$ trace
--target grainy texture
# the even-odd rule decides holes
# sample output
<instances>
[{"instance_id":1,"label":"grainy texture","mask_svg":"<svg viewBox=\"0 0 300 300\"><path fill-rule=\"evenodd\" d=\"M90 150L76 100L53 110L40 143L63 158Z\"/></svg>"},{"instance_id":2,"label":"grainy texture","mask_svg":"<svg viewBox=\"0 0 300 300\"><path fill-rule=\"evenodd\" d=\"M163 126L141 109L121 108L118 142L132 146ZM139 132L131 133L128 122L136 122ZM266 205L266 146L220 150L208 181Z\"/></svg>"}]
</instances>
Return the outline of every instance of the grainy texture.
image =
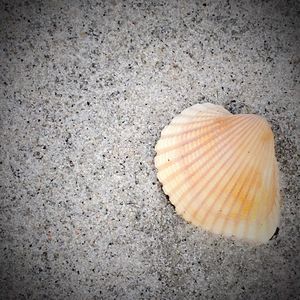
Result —
<instances>
[{"instance_id":1,"label":"grainy texture","mask_svg":"<svg viewBox=\"0 0 300 300\"><path fill-rule=\"evenodd\" d=\"M295 299L300 297L299 286L299 148L296 125L299 120L299 4L295 1L143 1L0 1L0 28L1 48L0 63L1 105L0 158L1 163L0 262L0 299L213 299L263 299ZM272 123L276 141L276 149L281 171L283 207L279 234L270 243L257 247L221 238L195 228L177 216L157 180L153 161L155 144L163 127L177 114L193 104L203 102L219 103L234 112L248 112L263 114Z\"/></svg>"}]
</instances>

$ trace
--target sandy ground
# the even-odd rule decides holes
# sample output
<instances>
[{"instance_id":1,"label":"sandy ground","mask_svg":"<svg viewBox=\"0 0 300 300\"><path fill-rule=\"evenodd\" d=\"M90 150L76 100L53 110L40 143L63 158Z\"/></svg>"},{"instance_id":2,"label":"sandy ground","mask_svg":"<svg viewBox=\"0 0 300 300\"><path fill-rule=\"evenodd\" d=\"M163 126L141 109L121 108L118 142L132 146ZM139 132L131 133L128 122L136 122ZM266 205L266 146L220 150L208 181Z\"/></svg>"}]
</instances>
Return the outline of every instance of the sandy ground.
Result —
<instances>
[{"instance_id":1,"label":"sandy ground","mask_svg":"<svg viewBox=\"0 0 300 300\"><path fill-rule=\"evenodd\" d=\"M0 34L1 138L0 285L0 299L295 299L300 297L299 282L299 148L297 144L297 122L299 118L299 18L300 5L295 1L117 1L0 1ZM276 150L281 172L282 211L279 234L266 245L256 246L210 234L189 224L177 216L158 182L154 165L154 147L162 129L174 116L194 103L210 102L223 105L235 113L242 112L258 113L266 117L272 125L276 141Z\"/></svg>"}]
</instances>

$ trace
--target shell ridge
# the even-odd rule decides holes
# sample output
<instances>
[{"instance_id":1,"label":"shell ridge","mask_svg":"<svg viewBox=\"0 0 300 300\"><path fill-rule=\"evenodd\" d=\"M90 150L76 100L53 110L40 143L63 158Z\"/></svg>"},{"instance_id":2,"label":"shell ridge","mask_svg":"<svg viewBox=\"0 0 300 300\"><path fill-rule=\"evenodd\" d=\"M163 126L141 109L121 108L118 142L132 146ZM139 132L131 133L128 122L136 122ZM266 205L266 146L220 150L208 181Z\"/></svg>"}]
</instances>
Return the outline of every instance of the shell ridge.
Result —
<instances>
[{"instance_id":1,"label":"shell ridge","mask_svg":"<svg viewBox=\"0 0 300 300\"><path fill-rule=\"evenodd\" d=\"M211 145L213 146L208 147L208 149L202 153L198 154L194 159L190 161L190 163L180 167L180 165L177 161L166 168L163 169L158 172L158 176L159 176L163 183L170 181L173 177L172 183L176 178L178 174L178 173L184 169L189 169L200 159L198 158L205 157L206 155L205 161L204 161L188 176L182 179L185 181L192 178L209 160L209 164L211 164L220 157L223 155L220 151L218 154L214 155L216 151L215 150L212 154L212 151L215 147L215 145ZM227 139L223 138L222 141L218 146L223 152L226 150L230 149L230 143L231 143L239 139L239 136L234 136L233 134L229 134L229 132L228 132ZM169 175L165 176L160 176L165 173L166 173L168 169L172 167L177 170L172 171ZM240 128L240 134L242 134L244 129L246 131L248 126L244 125L246 126ZM178 186L184 182L180 182L176 185ZM205 154L209 153L212 155L207 155ZM175 191L175 189L171 191ZM160 168L161 169L162 165Z\"/></svg>"},{"instance_id":2,"label":"shell ridge","mask_svg":"<svg viewBox=\"0 0 300 300\"><path fill-rule=\"evenodd\" d=\"M205 151L196 156L193 160L191 160L189 164L180 167L165 178L164 177L163 183L167 182L171 179L173 178L173 180L177 177L178 173L179 173L184 169L190 169L190 167L194 165L201 157L206 156L206 160L201 163L194 171L177 184L178 187L185 181L194 177L194 176L209 160L209 164L213 164L214 161L220 158L223 155L220 151L218 154L214 155L215 153L211 151L216 147L212 145ZM239 139L238 135L234 136L233 134L229 134L227 135L227 139L226 141L225 137L219 145L219 148L221 148L223 152L228 150L231 146L231 143L234 142ZM245 125L239 129L239 131L241 135L244 131L248 130L248 126ZM158 172L158 176L161 177L161 173L166 171L165 170L167 169L164 169ZM175 188L170 191L175 193L176 189L177 188ZM175 166L179 166L178 162ZM210 153L212 155L206 155Z\"/></svg>"},{"instance_id":3,"label":"shell ridge","mask_svg":"<svg viewBox=\"0 0 300 300\"><path fill-rule=\"evenodd\" d=\"M246 181L252 181L255 176L255 171L260 162L260 160L258 160L255 164L249 176L250 177L246 177L236 197L237 198L239 197L244 185ZM245 197L240 205L237 215L237 217L241 216L241 212L242 212L244 208L246 203L247 197ZM228 219L225 219L225 221L223 225L223 232L226 232L226 229L228 225ZM247 225L249 221L248 218L248 213L251 209L250 207L244 219L244 221ZM233 202L231 205L230 210L232 210L237 204L237 202ZM251 206L253 206L253 202L255 195L251 195ZM246 194L247 196L250 190L251 186L252 185L248 185ZM233 222L236 227L239 219L235 218L235 219ZM265 147L263 146L265 145L261 145L260 149L263 153ZM232 235L237 236L238 236L238 232L231 232ZM255 179L255 183L252 187L256 187L258 183Z\"/></svg>"},{"instance_id":4,"label":"shell ridge","mask_svg":"<svg viewBox=\"0 0 300 300\"><path fill-rule=\"evenodd\" d=\"M218 129L220 127L220 123L224 122L224 120L228 121L229 119L231 122L231 127L238 124L239 125L250 120L252 118L250 117L244 117L240 119L235 118L235 116L219 116L213 119L215 120L213 121L205 127L211 128L210 127L215 125ZM192 130L182 131L173 135L165 136L163 137L166 138L171 138L184 135L191 132L196 131L201 129L201 127L198 127L194 128ZM168 125L171 126L173 125Z\"/></svg>"},{"instance_id":5,"label":"shell ridge","mask_svg":"<svg viewBox=\"0 0 300 300\"><path fill-rule=\"evenodd\" d=\"M225 199L224 199L220 209L222 212L226 205L232 193L236 187L238 183L238 179L234 184L231 189L226 195ZM245 160L241 162L241 165L236 164L236 171L240 168L242 168L239 174L243 174L243 173L248 166L248 164ZM211 206L210 206L201 222L204 223L209 213L213 208L217 202L213 202ZM231 210L236 202L234 201L233 201L227 215L224 219L222 229L223 227L223 231L225 231L226 217L228 218L228 215ZM244 184L241 184L240 188L235 198L238 198L239 195L242 190L244 185L248 178L246 177L245 176L243 183ZM217 220L220 216L216 215L212 223L211 228L213 228L214 227ZM226 186L225 184L222 190L220 190L220 191L216 197L217 198L219 198ZM236 174L235 171L228 180L229 183L232 179L233 179ZM255 141L252 141L251 146L252 149L255 144ZM252 137L255 133L255 130L252 131ZM249 147L246 144L245 147ZM254 173L253 169L251 173Z\"/></svg>"},{"instance_id":6,"label":"shell ridge","mask_svg":"<svg viewBox=\"0 0 300 300\"><path fill-rule=\"evenodd\" d=\"M198 128L203 125L198 123L202 123L209 122L213 124L216 123L216 119L222 120L225 119L230 119L235 121L238 117L235 115L219 115L217 116L213 116L209 118L204 120L200 120L196 122L191 123L193 124L199 124L199 127L198 126L190 130L184 131L180 131L173 134L166 134L165 131L169 131L174 127L186 125L190 125L192 124L187 122L183 123L174 123L173 119L170 124L165 127L162 131L160 139L164 139L166 138L180 136L185 133L191 132L194 130L200 129ZM253 115L244 115L243 114L242 119L253 119ZM203 116L199 115L198 114L197 118L203 118Z\"/></svg>"},{"instance_id":7,"label":"shell ridge","mask_svg":"<svg viewBox=\"0 0 300 300\"><path fill-rule=\"evenodd\" d=\"M187 209L191 204L193 202L197 199L202 192L202 191L205 187L205 185L212 180L224 165L234 157L235 153L231 153L227 158L221 165L218 165L218 161L214 163L211 167L215 166L219 166L218 167L213 173L207 173L205 179L206 184L202 184L204 185L203 186L187 203L185 207L185 210L188 210ZM243 144L248 138L248 136L244 135L240 140L238 145ZM201 208L207 199L205 199L200 203L196 213L198 213L199 209L201 209ZM195 180L195 182L192 188L189 189L192 189L197 185L198 181L199 180ZM231 167L231 165L229 165L226 170L230 169ZM185 193L183 194L185 194L189 191L185 191ZM253 133L255 131L251 131L253 135ZM225 171L224 174L226 173ZM200 178L202 177L201 175ZM195 215L194 213L193 216ZM209 179L208 177L209 175Z\"/></svg>"},{"instance_id":8,"label":"shell ridge","mask_svg":"<svg viewBox=\"0 0 300 300\"><path fill-rule=\"evenodd\" d=\"M264 158L264 160L266 165L272 165L271 160L272 159L273 161L273 157L270 155L267 156L267 159L265 159L265 156L261 155L262 162ZM272 145L268 144L267 150L269 148L273 149L272 148ZM270 181L272 177L273 176L270 176ZM250 210L249 213L250 215Z\"/></svg>"},{"instance_id":9,"label":"shell ridge","mask_svg":"<svg viewBox=\"0 0 300 300\"><path fill-rule=\"evenodd\" d=\"M203 165L207 163L207 161L208 159L210 165L214 163L218 158L222 156L222 153L220 152L221 153L216 156L215 155L215 159L211 159L211 157L208 157L207 160L205 161L201 164L197 168L194 172L184 179L185 180L192 178L203 166ZM233 135L228 135L227 138L231 138L227 140L227 142L224 147L221 148L224 150L226 150L230 148L232 142L239 139L239 136L235 136L232 134ZM247 131L250 128L249 123L247 127L246 125L242 128L240 128L240 134ZM189 165L189 167L203 155L204 154L201 154L195 158ZM190 190L186 190L181 197L186 196L184 195L190 191ZM197 180L195 180L195 183L192 187L191 185L191 189L197 184ZM175 192L176 190L176 188L175 188L170 192ZM216 147L213 145L212 147L207 150L212 150L210 149ZM223 144L222 142L221 147Z\"/></svg>"},{"instance_id":10,"label":"shell ridge","mask_svg":"<svg viewBox=\"0 0 300 300\"><path fill-rule=\"evenodd\" d=\"M200 123L208 123L208 121L210 121L208 125L209 126L214 125L216 124L215 120L203 120L198 122L196 122L200 125L196 127L196 126L192 128L193 129L179 131L175 133L170 134L170 133L165 134L167 133L162 132L160 139L165 139L177 137L183 135L181 134L185 134L193 132L198 130L201 129L203 124L199 124ZM188 123L180 124L176 123L176 125L171 123L170 125L166 126L165 131L170 131L175 125L175 127L179 125L183 127L183 125L187 126L191 125ZM219 118L225 118L220 116Z\"/></svg>"},{"instance_id":11,"label":"shell ridge","mask_svg":"<svg viewBox=\"0 0 300 300\"><path fill-rule=\"evenodd\" d=\"M207 143L208 142L203 143L202 141L202 145L200 142L200 145L198 144L193 148L189 151L182 155L179 158L175 159L171 160L173 161L168 161L158 167L160 167L160 169L164 169L168 167L179 160L185 158L194 152L195 148L198 148L206 145ZM231 130L226 133L222 134L228 137L232 134L237 133L233 130L237 128L235 126L231 128ZM246 128L247 120L243 120L245 121L243 122L241 127L240 131L245 128ZM216 131L215 133L215 137L218 137L219 135ZM236 125L237 126L239 126L238 122ZM157 154L160 155L162 154Z\"/></svg>"},{"instance_id":12,"label":"shell ridge","mask_svg":"<svg viewBox=\"0 0 300 300\"><path fill-rule=\"evenodd\" d=\"M235 164L235 168L236 170L239 166L239 162L238 161L234 161L233 164L229 165L226 170L228 170L227 171L223 173L222 177L218 179L218 181L214 186L209 192L207 196L207 199L211 193L215 188L215 187L219 185L220 183L224 178L227 174L229 169L232 169L234 166ZM242 148L247 148L249 145L245 142L248 140L253 136L255 135L255 128L252 129L250 136L246 136L242 141L241 139L239 145L243 145L244 143L244 147ZM209 180L213 180L212 179L227 162L230 161L235 154L236 153L232 153L223 163L213 174L210 178ZM204 201L202 201L196 211L195 209L194 215L196 215L207 200L206 198ZM230 177L227 181L228 182L230 181ZM224 189L226 185L224 183ZM233 176L235 175L234 173Z\"/></svg>"},{"instance_id":13,"label":"shell ridge","mask_svg":"<svg viewBox=\"0 0 300 300\"><path fill-rule=\"evenodd\" d=\"M255 232L255 236L258 236L262 234L263 233L262 229L259 233L258 231L260 226L262 227L266 227L265 230L267 235L267 228L269 225L268 218L269 214L271 214L273 210L274 204L276 201L276 199L275 198L273 202L271 197L267 199L270 199L268 204L267 211L265 211L265 215L263 210L258 212L257 217L258 221L259 219L264 220L264 218L266 218L266 222L265 220L259 227L259 224L256 223ZM272 162L273 158L272 156L268 156L267 160L270 164ZM271 176L270 175L269 183L273 181L273 177ZM249 228L247 228L248 230L246 231L245 229L245 234L247 234L249 230ZM269 148L272 148L272 145L268 144ZM273 187L273 185L270 186ZM273 191L274 187L272 190ZM271 203L271 207L270 205ZM272 197L272 194L271 195Z\"/></svg>"},{"instance_id":14,"label":"shell ridge","mask_svg":"<svg viewBox=\"0 0 300 300\"><path fill-rule=\"evenodd\" d=\"M272 210L274 205L279 205L277 197L278 198L280 198L279 191L279 189L277 185L275 190L274 185L270 184L273 188L272 189L272 198L276 199L277 200L273 202L272 205L266 213L266 215L268 215L270 214ZM272 171L272 175L270 179L271 182L277 182L278 180L278 167L276 162L273 157Z\"/></svg>"},{"instance_id":15,"label":"shell ridge","mask_svg":"<svg viewBox=\"0 0 300 300\"><path fill-rule=\"evenodd\" d=\"M274 194L274 190L272 182L276 182L276 178L272 177L274 176L270 176L268 182L269 187L270 185L272 189L272 193L270 197L268 197L269 201L266 203L269 204L266 211L264 212L263 210L259 211L257 215L257 219L263 220L266 219L260 226L258 223L254 229L254 234L255 236L259 236L263 235L263 234L265 230L265 235L268 235L269 230L268 227L271 227L270 221L268 219L269 214L271 214L273 210L274 204L275 202L276 204L276 195L275 197L276 191ZM274 158L271 154L267 157L267 161L266 163L267 165L272 164L273 167L274 163L271 162L275 159ZM274 149L274 147L273 143L268 143L268 148ZM249 228L245 228L245 232L246 236L248 234L249 236ZM264 231L263 230L257 231L261 228L260 227L264 229ZM273 169L272 171L272 175L273 175ZM275 184L276 188L278 187ZM271 200L274 199L274 201ZM274 230L275 232L275 227Z\"/></svg>"},{"instance_id":16,"label":"shell ridge","mask_svg":"<svg viewBox=\"0 0 300 300\"><path fill-rule=\"evenodd\" d=\"M257 168L263 160L263 159L262 155L259 160L257 160L253 167L251 171L251 174L247 177L245 179L244 183L248 181L250 182L254 180L254 184L253 187L256 187L258 183L257 177L256 179L255 176L255 172ZM241 213L244 207L246 201L245 201L247 197L246 196L244 200L241 204L239 210L238 215L241 215ZM256 149L257 151L258 152L263 153L267 150L266 149L265 145L260 145L260 148ZM250 191L250 189L252 185L248 185L247 188L247 192L246 194L247 196ZM242 186L241 189L237 195L238 197L242 189ZM252 195L252 198L256 197L254 196L256 195ZM248 210L248 214L250 211L251 210ZM233 205L235 204L234 202Z\"/></svg>"},{"instance_id":17,"label":"shell ridge","mask_svg":"<svg viewBox=\"0 0 300 300\"><path fill-rule=\"evenodd\" d=\"M261 155L261 159L260 163L263 163L267 166L272 165L271 170L272 176L263 175L268 177L268 179L263 186L269 186L271 189L271 193L269 198L269 190L266 191L266 194L263 199L267 206L266 210L262 209L260 202L258 207L256 209L257 213L253 223L254 223L252 228L250 222L248 222L243 231L243 235L249 239L255 239L261 242L267 242L275 231L279 221L279 205L275 205L278 203L279 188L278 190L278 181L276 169L276 161L274 149L274 139L271 128L267 122L264 118L260 118L261 123L261 127L271 131L272 136L272 140L266 144L267 146L265 151L270 152L269 155ZM250 220L250 215L255 213L252 207L247 213L246 217ZM261 219L261 225L258 223ZM264 177L262 178L263 182L265 177ZM274 218L271 217L274 215Z\"/></svg>"},{"instance_id":18,"label":"shell ridge","mask_svg":"<svg viewBox=\"0 0 300 300\"><path fill-rule=\"evenodd\" d=\"M199 131L199 134L189 138L180 142L178 142L178 138L176 137L172 137L173 141L172 140L172 145L168 145L163 148L161 148L159 141L158 144L158 149L156 149L157 154L160 155L174 150L175 149L181 148L182 146L186 146L196 141L201 141L204 137L214 133L214 136L219 136L219 133L215 132L219 129L219 124L214 124L214 126L209 126L210 130L208 131L204 131L200 128L196 130ZM235 122L237 123L232 126L238 126L240 122ZM186 137L189 134L185 134Z\"/></svg>"},{"instance_id":19,"label":"shell ridge","mask_svg":"<svg viewBox=\"0 0 300 300\"><path fill-rule=\"evenodd\" d=\"M217 124L214 123L207 127L211 130L205 132L205 131L199 136L195 136L195 137L188 139L190 140L185 140L180 143L176 144L177 139L178 141L178 136L182 135L181 134L172 136L170 138L170 136L167 138L174 139L174 143L175 145L164 147L166 148L159 149L155 151L158 152L159 150L159 155L169 151L172 151L175 146L176 148L178 144L181 145L185 145L190 143L201 138L202 137L210 133L214 132L215 129L218 128L218 124ZM204 129L202 128L197 128L197 130L196 130L189 131L182 133L186 135L186 134L191 132L194 131L199 131Z\"/></svg>"}]
</instances>

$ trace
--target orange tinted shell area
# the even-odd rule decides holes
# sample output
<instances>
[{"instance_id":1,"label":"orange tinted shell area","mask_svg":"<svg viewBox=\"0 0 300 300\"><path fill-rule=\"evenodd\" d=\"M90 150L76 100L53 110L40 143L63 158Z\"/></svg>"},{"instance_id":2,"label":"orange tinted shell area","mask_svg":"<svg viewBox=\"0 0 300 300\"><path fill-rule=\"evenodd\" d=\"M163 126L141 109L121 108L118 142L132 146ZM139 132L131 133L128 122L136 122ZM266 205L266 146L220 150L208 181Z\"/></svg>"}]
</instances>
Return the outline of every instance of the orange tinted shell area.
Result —
<instances>
[{"instance_id":1,"label":"orange tinted shell area","mask_svg":"<svg viewBox=\"0 0 300 300\"><path fill-rule=\"evenodd\" d=\"M193 224L215 233L263 243L268 241L275 231L279 221L279 196L278 169L274 149L274 138L271 128L266 120L260 116L243 114L239 115L233 115L220 106L207 103L196 105L183 111L179 116L175 117L169 125L165 127L156 146L156 153L155 164L158 171L158 177L163 186L163 189L175 206L178 213L185 219Z\"/></svg>"}]
</instances>

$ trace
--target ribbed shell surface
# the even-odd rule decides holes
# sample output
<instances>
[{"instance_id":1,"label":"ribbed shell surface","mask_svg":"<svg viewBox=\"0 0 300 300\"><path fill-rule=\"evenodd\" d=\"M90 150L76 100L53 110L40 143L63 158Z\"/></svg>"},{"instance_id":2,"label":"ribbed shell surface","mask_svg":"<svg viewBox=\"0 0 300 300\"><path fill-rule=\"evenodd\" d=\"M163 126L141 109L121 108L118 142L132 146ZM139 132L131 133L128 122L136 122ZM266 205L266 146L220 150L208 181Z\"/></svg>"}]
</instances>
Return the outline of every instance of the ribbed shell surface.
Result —
<instances>
[{"instance_id":1,"label":"ribbed shell surface","mask_svg":"<svg viewBox=\"0 0 300 300\"><path fill-rule=\"evenodd\" d=\"M164 128L156 147L155 165L158 171L158 178L162 184L164 192L168 195L177 212L186 220L209 231L227 236L231 236L260 243L266 242L273 236L279 221L279 196L278 169L274 151L274 140L272 131L266 120L260 116L243 114L239 115L233 115L221 106L206 103L195 105L185 110L173 119L170 124Z\"/></svg>"}]
</instances>

